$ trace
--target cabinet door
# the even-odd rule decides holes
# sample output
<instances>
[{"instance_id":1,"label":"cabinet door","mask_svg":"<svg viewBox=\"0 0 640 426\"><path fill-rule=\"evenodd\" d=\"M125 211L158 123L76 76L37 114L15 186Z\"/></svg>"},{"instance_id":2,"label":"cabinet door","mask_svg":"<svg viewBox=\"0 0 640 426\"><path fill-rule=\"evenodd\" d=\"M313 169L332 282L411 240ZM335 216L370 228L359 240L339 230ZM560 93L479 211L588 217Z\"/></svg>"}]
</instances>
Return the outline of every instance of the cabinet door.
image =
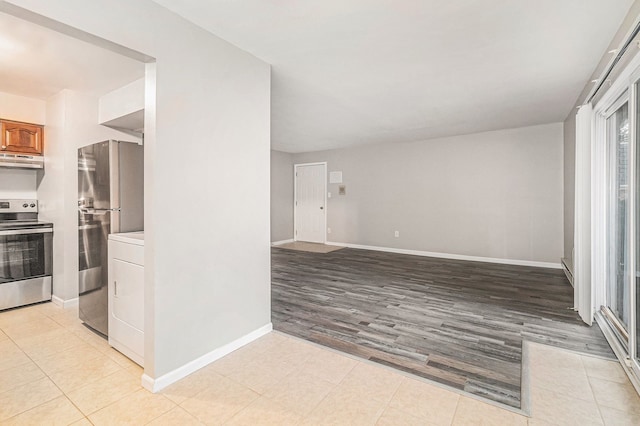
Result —
<instances>
[{"instance_id":1,"label":"cabinet door","mask_svg":"<svg viewBox=\"0 0 640 426\"><path fill-rule=\"evenodd\" d=\"M113 297L112 314L115 319L121 321L134 328L140 331L144 331L144 267L117 259L112 259L112 270L113 292L111 296Z\"/></svg>"},{"instance_id":2,"label":"cabinet door","mask_svg":"<svg viewBox=\"0 0 640 426\"><path fill-rule=\"evenodd\" d=\"M0 151L31 154L42 155L43 151L43 127L38 125L7 121L1 121L2 139L2 144L0 147Z\"/></svg>"}]
</instances>

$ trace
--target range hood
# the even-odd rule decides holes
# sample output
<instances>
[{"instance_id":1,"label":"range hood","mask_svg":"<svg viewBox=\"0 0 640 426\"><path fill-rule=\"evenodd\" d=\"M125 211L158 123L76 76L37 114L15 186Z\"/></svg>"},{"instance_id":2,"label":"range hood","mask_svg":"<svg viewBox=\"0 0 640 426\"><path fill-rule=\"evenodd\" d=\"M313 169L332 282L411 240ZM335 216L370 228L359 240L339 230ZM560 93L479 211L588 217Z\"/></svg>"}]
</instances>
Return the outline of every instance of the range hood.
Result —
<instances>
[{"instance_id":1,"label":"range hood","mask_svg":"<svg viewBox=\"0 0 640 426\"><path fill-rule=\"evenodd\" d=\"M0 153L0 167L14 168L31 169L44 169L44 156L21 154L14 154Z\"/></svg>"}]
</instances>

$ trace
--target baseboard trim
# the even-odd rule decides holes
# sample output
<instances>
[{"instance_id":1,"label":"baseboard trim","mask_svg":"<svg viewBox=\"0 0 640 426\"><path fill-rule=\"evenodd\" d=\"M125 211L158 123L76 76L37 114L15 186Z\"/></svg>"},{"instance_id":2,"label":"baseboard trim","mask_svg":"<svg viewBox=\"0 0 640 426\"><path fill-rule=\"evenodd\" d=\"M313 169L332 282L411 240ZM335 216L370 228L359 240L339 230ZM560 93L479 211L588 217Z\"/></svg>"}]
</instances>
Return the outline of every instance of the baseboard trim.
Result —
<instances>
[{"instance_id":1,"label":"baseboard trim","mask_svg":"<svg viewBox=\"0 0 640 426\"><path fill-rule=\"evenodd\" d=\"M267 334L273 330L272 322L265 325L247 334L188 363L178 368L155 379L143 373L141 384L144 388L154 393L159 391L213 362L249 343Z\"/></svg>"},{"instance_id":2,"label":"baseboard trim","mask_svg":"<svg viewBox=\"0 0 640 426\"><path fill-rule=\"evenodd\" d=\"M572 286L573 288L574 286L573 272L571 269L568 263L567 259L563 258L561 260L561 266L568 280Z\"/></svg>"},{"instance_id":3,"label":"baseboard trim","mask_svg":"<svg viewBox=\"0 0 640 426\"><path fill-rule=\"evenodd\" d=\"M276 246L288 243L294 242L294 239L289 239L285 240L277 241L271 243L272 246Z\"/></svg>"},{"instance_id":4,"label":"baseboard trim","mask_svg":"<svg viewBox=\"0 0 640 426\"><path fill-rule=\"evenodd\" d=\"M54 304L61 307L65 309L73 307L78 306L79 302L79 298L74 298L66 300L54 295L52 295L52 299L51 299Z\"/></svg>"},{"instance_id":5,"label":"baseboard trim","mask_svg":"<svg viewBox=\"0 0 640 426\"><path fill-rule=\"evenodd\" d=\"M329 242L325 242L329 245L353 248L403 254L459 260L504 264L523 266L528 266L557 269L563 269L560 263L533 261L523 260L494 258L444 253L432 252L404 249L354 244L349 243Z\"/></svg>"}]
</instances>

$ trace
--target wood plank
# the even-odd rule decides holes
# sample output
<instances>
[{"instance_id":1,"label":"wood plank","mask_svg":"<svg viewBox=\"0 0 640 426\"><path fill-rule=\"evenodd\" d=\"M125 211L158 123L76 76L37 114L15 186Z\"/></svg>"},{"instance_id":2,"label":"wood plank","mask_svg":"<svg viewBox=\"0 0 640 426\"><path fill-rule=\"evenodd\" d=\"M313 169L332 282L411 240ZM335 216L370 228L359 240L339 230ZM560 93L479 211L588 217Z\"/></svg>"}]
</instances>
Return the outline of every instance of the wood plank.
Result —
<instances>
[{"instance_id":1,"label":"wood plank","mask_svg":"<svg viewBox=\"0 0 640 426\"><path fill-rule=\"evenodd\" d=\"M515 407L520 407L522 347L524 339L613 359L613 354L597 324L591 327L584 324L572 309L573 291L561 270L443 259L352 249L345 249L327 254L285 250L274 247L272 251L272 322L277 330L392 367L483 397Z\"/></svg>"}]
</instances>

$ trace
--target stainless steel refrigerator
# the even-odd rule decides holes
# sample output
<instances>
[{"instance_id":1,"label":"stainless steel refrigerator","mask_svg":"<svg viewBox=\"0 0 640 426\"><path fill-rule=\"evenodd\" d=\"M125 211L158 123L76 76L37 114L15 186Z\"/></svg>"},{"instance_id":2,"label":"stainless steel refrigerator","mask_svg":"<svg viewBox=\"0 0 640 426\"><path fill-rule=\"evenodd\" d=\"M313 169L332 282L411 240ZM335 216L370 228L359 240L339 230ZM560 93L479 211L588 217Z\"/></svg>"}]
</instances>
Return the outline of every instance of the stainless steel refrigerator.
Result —
<instances>
[{"instance_id":1,"label":"stainless steel refrigerator","mask_svg":"<svg viewBox=\"0 0 640 426\"><path fill-rule=\"evenodd\" d=\"M114 233L140 231L144 229L143 214L144 205L143 158L143 146L134 143L109 140L78 149L78 198L79 274L79 317L85 324L106 336L108 332L108 235Z\"/></svg>"}]
</instances>

